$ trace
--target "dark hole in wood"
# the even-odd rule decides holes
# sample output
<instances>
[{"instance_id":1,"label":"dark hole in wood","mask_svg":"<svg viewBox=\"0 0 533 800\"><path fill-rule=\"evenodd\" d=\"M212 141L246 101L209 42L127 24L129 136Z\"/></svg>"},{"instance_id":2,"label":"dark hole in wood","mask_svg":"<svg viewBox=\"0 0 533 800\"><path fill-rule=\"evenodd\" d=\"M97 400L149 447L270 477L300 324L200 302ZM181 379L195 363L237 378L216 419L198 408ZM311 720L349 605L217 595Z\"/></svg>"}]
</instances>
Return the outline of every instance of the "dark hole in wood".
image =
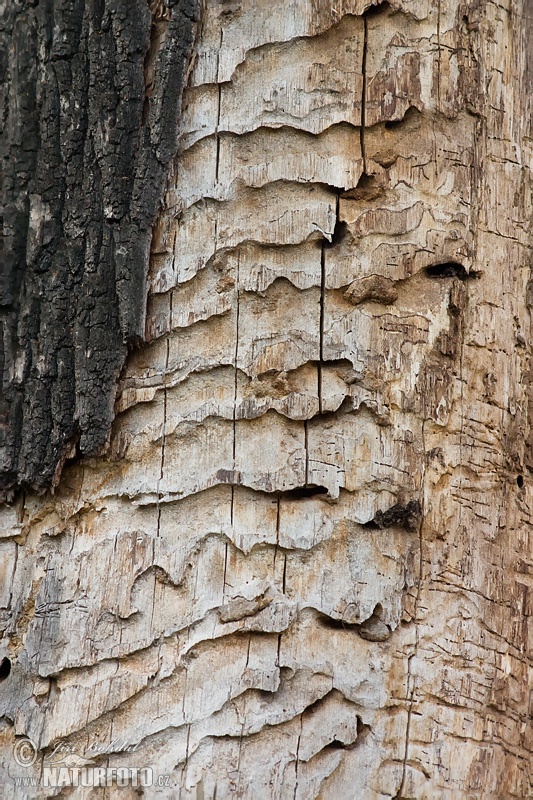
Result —
<instances>
[{"instance_id":1,"label":"dark hole in wood","mask_svg":"<svg viewBox=\"0 0 533 800\"><path fill-rule=\"evenodd\" d=\"M427 276L434 278L449 278L454 277L465 281L468 277L468 273L463 265L456 262L444 262L446 263L437 264L427 267L425 271Z\"/></svg>"},{"instance_id":2,"label":"dark hole in wood","mask_svg":"<svg viewBox=\"0 0 533 800\"><path fill-rule=\"evenodd\" d=\"M369 7L364 13L364 17L367 19L389 11L391 8L390 3L386 0L382 0L382 2L378 2Z\"/></svg>"},{"instance_id":3,"label":"dark hole in wood","mask_svg":"<svg viewBox=\"0 0 533 800\"><path fill-rule=\"evenodd\" d=\"M356 188L359 189L368 189L376 187L376 179L375 175L370 175L364 172L363 172L358 180Z\"/></svg>"},{"instance_id":4,"label":"dark hole in wood","mask_svg":"<svg viewBox=\"0 0 533 800\"><path fill-rule=\"evenodd\" d=\"M382 615L383 611L383 607L382 607L381 603L377 603L374 608L372 616L377 618L380 619Z\"/></svg>"},{"instance_id":5,"label":"dark hole in wood","mask_svg":"<svg viewBox=\"0 0 533 800\"><path fill-rule=\"evenodd\" d=\"M347 222L337 219L332 236L331 241L325 240L323 245L326 247L332 247L338 244L345 236L348 230Z\"/></svg>"},{"instance_id":6,"label":"dark hole in wood","mask_svg":"<svg viewBox=\"0 0 533 800\"><path fill-rule=\"evenodd\" d=\"M522 489L524 486L524 479L523 475L518 475L516 479L516 481L518 488Z\"/></svg>"},{"instance_id":7,"label":"dark hole in wood","mask_svg":"<svg viewBox=\"0 0 533 800\"><path fill-rule=\"evenodd\" d=\"M326 494L328 491L327 487L311 484L301 487L297 487L293 489L282 492L282 497L287 498L296 498L294 499L312 497L314 496Z\"/></svg>"},{"instance_id":8,"label":"dark hole in wood","mask_svg":"<svg viewBox=\"0 0 533 800\"><path fill-rule=\"evenodd\" d=\"M319 620L322 625L326 628L333 630L342 630L349 631L358 630L360 626L356 623L347 623L342 620L333 618L326 615L320 615Z\"/></svg>"},{"instance_id":9,"label":"dark hole in wood","mask_svg":"<svg viewBox=\"0 0 533 800\"><path fill-rule=\"evenodd\" d=\"M339 750L343 750L347 749L347 745L344 743L336 739L333 740L323 748L322 752L327 751Z\"/></svg>"},{"instance_id":10,"label":"dark hole in wood","mask_svg":"<svg viewBox=\"0 0 533 800\"><path fill-rule=\"evenodd\" d=\"M11 663L10 658L4 657L0 663L0 681L5 680L9 675L11 671Z\"/></svg>"},{"instance_id":11,"label":"dark hole in wood","mask_svg":"<svg viewBox=\"0 0 533 800\"><path fill-rule=\"evenodd\" d=\"M413 131L417 129L420 122L421 113L416 106L410 106L400 119L394 119L386 121L384 125L385 129L394 131L401 128L404 132L409 131Z\"/></svg>"}]
</instances>

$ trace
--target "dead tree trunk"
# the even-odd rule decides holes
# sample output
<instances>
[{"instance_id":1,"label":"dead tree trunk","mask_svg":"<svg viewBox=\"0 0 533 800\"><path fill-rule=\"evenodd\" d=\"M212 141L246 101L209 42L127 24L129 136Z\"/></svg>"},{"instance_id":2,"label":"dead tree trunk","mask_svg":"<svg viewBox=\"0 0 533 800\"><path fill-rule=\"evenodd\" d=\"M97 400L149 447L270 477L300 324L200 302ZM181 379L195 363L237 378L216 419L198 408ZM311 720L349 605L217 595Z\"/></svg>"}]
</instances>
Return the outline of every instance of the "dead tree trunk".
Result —
<instances>
[{"instance_id":1,"label":"dead tree trunk","mask_svg":"<svg viewBox=\"0 0 533 800\"><path fill-rule=\"evenodd\" d=\"M132 212L111 223L91 184L77 181L78 195L47 212L41 190L25 189L18 243L17 280L44 281L43 300L67 290L77 310L90 297L92 316L111 328L100 395L90 389L100 372L74 334L67 342L73 367L68 404L46 357L56 346L57 325L20 327L29 312L18 293L8 309L12 339L30 358L29 373L14 368L11 389L31 410L49 384L49 423L57 433L56 408L84 442L79 392L105 411L132 332L146 316L144 342L131 351L121 372L107 452L67 463L55 492L17 494L2 513L1 749L6 797L53 796L54 768L80 766L151 768L155 779L144 797L339 800L391 798L524 798L531 795L531 682L533 583L530 322L533 0L390 0L207 1L201 11L178 132L160 159L137 97L134 139L114 151L129 176L130 197L148 207L138 239ZM9 439L8 482L42 488L68 453L59 447L30 458L33 417ZM103 231L129 231L99 273L81 252L74 273L65 252L77 245L72 228L54 228L81 208ZM157 85L177 46L168 33L179 10L160 7L166 27L139 45L135 80ZM58 121L73 82L52 108L36 100L30 114L35 131ZM51 155L39 146L27 163L26 186L55 170ZM111 208L123 207L117 168L112 160L100 179ZM98 14L111 25L100 41L125 43L114 3L101 1ZM177 118L180 86L171 81L150 112ZM179 71L183 75L195 14L181 6L186 21ZM121 267L139 278L121 285L107 271L120 249ZM152 234L146 315L142 252L148 229ZM112 83L127 97L131 74L116 67ZM159 167L154 186L140 166L153 152ZM59 46L46 69L58 71L71 63ZM164 172L171 161L166 194L152 230ZM97 447L107 439L112 415L103 411ZM94 798L93 789L75 785L62 796ZM109 143L88 114L87 138ZM92 328L84 316L71 322L83 340ZM90 6L77 18L91 43ZM37 269L36 246L53 260ZM122 307L136 306L133 330ZM43 1L30 13L48 19ZM56 18L51 40L63 41Z\"/></svg>"}]
</instances>

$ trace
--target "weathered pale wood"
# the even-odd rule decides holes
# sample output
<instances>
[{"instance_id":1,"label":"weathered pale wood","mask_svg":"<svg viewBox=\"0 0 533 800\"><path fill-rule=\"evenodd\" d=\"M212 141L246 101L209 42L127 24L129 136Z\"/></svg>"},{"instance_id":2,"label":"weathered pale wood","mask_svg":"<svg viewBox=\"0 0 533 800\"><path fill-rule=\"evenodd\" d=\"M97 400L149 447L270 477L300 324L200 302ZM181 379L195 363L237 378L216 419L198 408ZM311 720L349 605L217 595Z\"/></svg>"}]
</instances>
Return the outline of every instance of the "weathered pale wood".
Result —
<instances>
[{"instance_id":1,"label":"weathered pale wood","mask_svg":"<svg viewBox=\"0 0 533 800\"><path fill-rule=\"evenodd\" d=\"M146 344L131 354L122 377L109 455L67 468L54 496L28 497L2 512L2 654L12 660L12 672L0 685L5 796L23 797L8 775L38 775L45 756L61 741L82 758L97 740L107 752L96 763L153 767L155 774L170 775L169 787L146 789L145 796L223 799L525 798L531 795L532 475L528 445L530 426L531 103L531 1L369 1L237 0L205 3L184 106L178 158L153 239ZM12 744L24 735L37 742L40 757L30 771L13 766ZM81 787L65 796L95 797Z\"/></svg>"}]
</instances>

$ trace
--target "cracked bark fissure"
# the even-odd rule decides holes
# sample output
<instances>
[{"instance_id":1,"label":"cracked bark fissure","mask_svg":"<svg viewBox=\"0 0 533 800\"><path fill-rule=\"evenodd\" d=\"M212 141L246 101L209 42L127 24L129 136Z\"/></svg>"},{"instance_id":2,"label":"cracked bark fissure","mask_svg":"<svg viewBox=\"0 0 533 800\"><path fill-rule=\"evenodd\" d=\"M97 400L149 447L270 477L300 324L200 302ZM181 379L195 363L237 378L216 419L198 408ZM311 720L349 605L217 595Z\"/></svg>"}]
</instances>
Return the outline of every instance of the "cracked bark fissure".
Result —
<instances>
[{"instance_id":1,"label":"cracked bark fissure","mask_svg":"<svg viewBox=\"0 0 533 800\"><path fill-rule=\"evenodd\" d=\"M2 174L4 250L2 268L2 398L0 402L0 494L16 486L44 489L58 480L63 461L77 449L79 455L94 455L103 450L109 438L117 380L129 346L143 338L146 300L145 284L152 231L172 157L176 151L180 96L194 34L197 0L150 4L145 0L45 0L4 4L0 24L3 81Z\"/></svg>"},{"instance_id":2,"label":"cracked bark fissure","mask_svg":"<svg viewBox=\"0 0 533 800\"><path fill-rule=\"evenodd\" d=\"M0 753L2 797L53 795L39 782L54 750L70 753L72 765L151 767L160 780L144 796L200 800L383 800L387 798L523 798L531 795L531 595L533 574L531 420L531 129L533 0L393 0L389 1L235 0L203 3L181 112L177 156L171 160L166 193L152 232L145 339L128 357L119 382L108 454L67 464L54 493L28 493L0 509ZM167 15L160 3L153 16L161 20L143 61L145 86L156 85ZM24 736L36 743L36 762L24 768L13 757ZM91 799L92 790L73 786L60 794Z\"/></svg>"}]
</instances>

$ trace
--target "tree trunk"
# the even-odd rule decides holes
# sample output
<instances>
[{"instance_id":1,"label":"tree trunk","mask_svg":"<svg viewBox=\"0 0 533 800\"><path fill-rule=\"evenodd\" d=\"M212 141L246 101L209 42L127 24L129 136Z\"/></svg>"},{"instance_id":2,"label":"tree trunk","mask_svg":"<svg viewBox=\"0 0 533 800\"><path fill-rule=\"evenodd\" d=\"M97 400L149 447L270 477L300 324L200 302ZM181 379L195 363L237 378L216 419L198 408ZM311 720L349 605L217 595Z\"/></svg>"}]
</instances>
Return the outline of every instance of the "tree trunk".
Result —
<instances>
[{"instance_id":1,"label":"tree trunk","mask_svg":"<svg viewBox=\"0 0 533 800\"><path fill-rule=\"evenodd\" d=\"M68 463L54 492L22 494L2 511L1 737L5 796L55 797L53 768L71 766L151 768L155 777L143 796L209 799L525 798L531 795L531 683L533 588L530 319L533 0L390 0L211 1L202 10L180 118L179 149L152 237L145 342L130 353L119 382L108 452ZM95 798L96 791L78 786L61 796ZM122 798L139 796L133 787L115 792Z\"/></svg>"}]
</instances>

